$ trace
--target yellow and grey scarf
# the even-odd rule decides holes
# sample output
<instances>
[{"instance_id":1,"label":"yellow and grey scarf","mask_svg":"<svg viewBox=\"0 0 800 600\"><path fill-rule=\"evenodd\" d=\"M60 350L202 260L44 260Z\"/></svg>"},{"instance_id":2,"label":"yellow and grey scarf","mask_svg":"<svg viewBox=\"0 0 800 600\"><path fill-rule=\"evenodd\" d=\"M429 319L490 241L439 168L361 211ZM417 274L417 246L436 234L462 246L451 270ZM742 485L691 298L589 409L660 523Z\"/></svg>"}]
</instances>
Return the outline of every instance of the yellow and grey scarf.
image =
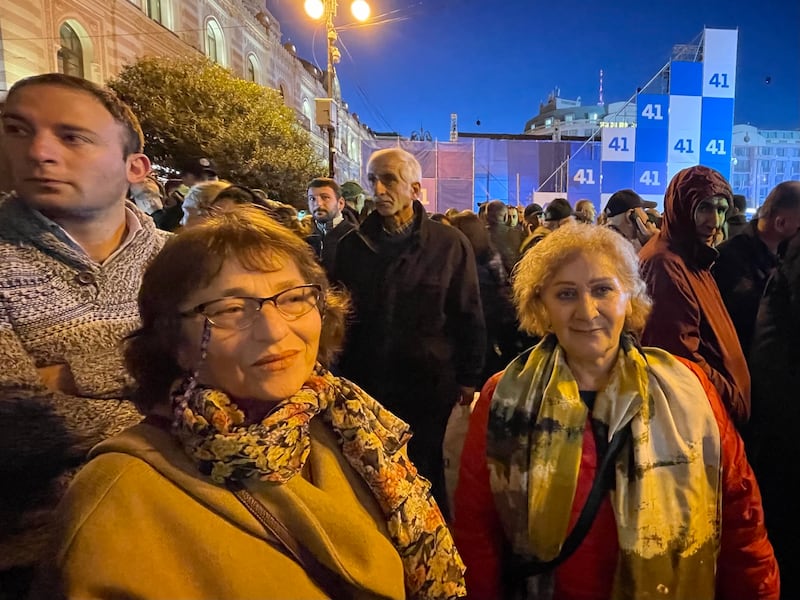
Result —
<instances>
[{"instance_id":1,"label":"yellow and grey scarf","mask_svg":"<svg viewBox=\"0 0 800 600\"><path fill-rule=\"evenodd\" d=\"M255 477L277 483L285 482L300 473L310 451L309 422L318 414L329 424L337 435L344 457L365 482L377 500L385 516L390 537L403 562L406 586L410 597L434 600L457 598L465 595L463 564L439 509L430 493L430 483L419 475L402 450L410 437L409 427L357 386L317 365L313 374L297 393L280 404L260 422L245 426L245 416L224 392L200 386L191 378L175 391L173 398L174 415L173 430L202 472L218 483Z\"/></svg>"},{"instance_id":2,"label":"yellow and grey scarf","mask_svg":"<svg viewBox=\"0 0 800 600\"><path fill-rule=\"evenodd\" d=\"M591 418L607 426L609 440L630 423L630 449L623 449L616 461L614 489L610 492L620 546L612 598L640 598L687 599L714 598L716 556L719 552L721 508L721 452L719 431L706 395L695 375L668 353L655 348L639 349L631 337L623 334L619 355L606 387L598 393ZM580 399L579 389L556 338L551 335L509 365L494 392L488 425L487 456L492 491L507 540L516 557L547 562L558 556L566 536L578 478L588 408ZM552 573L546 573L527 583L528 599L551 600L553 591Z\"/></svg>"}]
</instances>

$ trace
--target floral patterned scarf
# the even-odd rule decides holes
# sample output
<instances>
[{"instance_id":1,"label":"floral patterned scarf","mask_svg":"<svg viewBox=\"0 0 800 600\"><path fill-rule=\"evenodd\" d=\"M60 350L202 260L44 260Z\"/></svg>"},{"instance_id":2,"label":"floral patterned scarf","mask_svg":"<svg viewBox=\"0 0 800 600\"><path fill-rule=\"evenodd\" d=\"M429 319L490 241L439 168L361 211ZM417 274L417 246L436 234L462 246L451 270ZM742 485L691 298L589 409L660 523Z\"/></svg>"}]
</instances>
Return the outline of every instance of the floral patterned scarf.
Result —
<instances>
[{"instance_id":1,"label":"floral patterned scarf","mask_svg":"<svg viewBox=\"0 0 800 600\"><path fill-rule=\"evenodd\" d=\"M283 402L258 423L245 425L245 416L224 392L198 386L194 377L187 378L173 393L174 420L173 429L186 451L198 464L200 471L219 483L253 477L276 483L284 483L301 472L310 450L309 423L318 414L332 427L348 462L363 479L377 500L386 518L390 537L403 562L406 587L410 597L422 599L447 599L465 596L464 566L441 514L430 492L430 483L421 477L402 449L411 437L408 425L385 409L374 399L348 380L334 376L318 364L311 377L297 393Z\"/></svg>"},{"instance_id":2,"label":"floral patterned scarf","mask_svg":"<svg viewBox=\"0 0 800 600\"><path fill-rule=\"evenodd\" d=\"M624 448L616 460L615 488L610 493L618 531L619 549L612 599L641 598L688 599L714 597L716 558L719 550L721 507L721 454L719 430L704 389L693 373L668 353L654 348L641 349L625 334L607 386L597 394L591 418L607 426L608 440L630 423L631 432L630 450ZM490 408L487 442L487 460L496 508L513 553L521 559L549 561L558 556L567 533L579 473L586 420L590 416L558 341L552 334L508 366L498 384ZM529 578L526 586L528 599L549 600L554 596L552 572Z\"/></svg>"}]
</instances>

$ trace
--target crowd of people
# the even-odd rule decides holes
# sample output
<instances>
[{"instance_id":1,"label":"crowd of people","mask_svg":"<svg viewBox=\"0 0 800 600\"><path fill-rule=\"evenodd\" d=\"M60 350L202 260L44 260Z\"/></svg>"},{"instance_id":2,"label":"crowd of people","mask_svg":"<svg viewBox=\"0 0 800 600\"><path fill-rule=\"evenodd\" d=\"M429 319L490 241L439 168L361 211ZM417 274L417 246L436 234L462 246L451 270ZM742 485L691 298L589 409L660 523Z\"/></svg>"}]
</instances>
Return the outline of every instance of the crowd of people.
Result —
<instances>
[{"instance_id":1,"label":"crowd of people","mask_svg":"<svg viewBox=\"0 0 800 600\"><path fill-rule=\"evenodd\" d=\"M307 215L261 191L227 181L208 157L188 160L176 181L153 173L137 118L111 91L81 79L50 73L19 81L10 89L2 115L4 150L15 184L0 200L0 462L7 484L0 496L0 598L313 598L605 600L610 598L771 599L800 597L800 522L787 489L798 468L791 459L798 358L791 343L800 327L800 181L781 183L750 220L722 174L703 166L686 167L668 183L662 213L632 190L618 190L600 211L588 200L512 206L494 199L473 210L428 214L420 201L422 173L415 156L397 147L373 152L366 165L367 187L320 176L307 183ZM472 407L454 490L446 485L443 445L449 418L455 406Z\"/></svg>"}]
</instances>

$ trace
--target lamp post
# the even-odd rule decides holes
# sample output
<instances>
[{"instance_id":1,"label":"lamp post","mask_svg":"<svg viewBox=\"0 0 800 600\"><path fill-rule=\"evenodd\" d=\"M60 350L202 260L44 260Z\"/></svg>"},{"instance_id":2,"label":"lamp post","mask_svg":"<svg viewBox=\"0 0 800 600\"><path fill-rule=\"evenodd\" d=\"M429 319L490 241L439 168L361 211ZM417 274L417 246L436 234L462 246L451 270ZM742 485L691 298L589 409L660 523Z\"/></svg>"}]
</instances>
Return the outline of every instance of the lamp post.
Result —
<instances>
[{"instance_id":1,"label":"lamp post","mask_svg":"<svg viewBox=\"0 0 800 600\"><path fill-rule=\"evenodd\" d=\"M313 19L317 20L324 17L326 28L327 54L327 118L324 125L327 129L328 135L328 165L329 177L334 178L335 174L335 124L334 113L335 99L333 87L335 76L335 65L340 59L340 52L337 46L338 35L334 22L338 8L338 0L305 0L304 7L307 14ZM353 16L359 21L364 21L369 18L370 8L365 0L354 0L351 5ZM317 121L320 125L320 103L317 101Z\"/></svg>"}]
</instances>

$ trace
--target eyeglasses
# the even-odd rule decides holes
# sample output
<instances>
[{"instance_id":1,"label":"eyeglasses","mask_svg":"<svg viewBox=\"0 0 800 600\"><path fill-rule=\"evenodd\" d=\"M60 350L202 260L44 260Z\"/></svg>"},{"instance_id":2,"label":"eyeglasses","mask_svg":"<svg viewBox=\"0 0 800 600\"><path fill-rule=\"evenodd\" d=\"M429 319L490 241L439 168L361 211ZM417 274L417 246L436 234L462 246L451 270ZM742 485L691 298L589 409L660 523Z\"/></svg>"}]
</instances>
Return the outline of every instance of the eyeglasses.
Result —
<instances>
[{"instance_id":1,"label":"eyeglasses","mask_svg":"<svg viewBox=\"0 0 800 600\"><path fill-rule=\"evenodd\" d=\"M305 284L282 291L270 297L261 298L249 297L226 297L201 304L186 312L180 314L184 317L189 317L200 313L213 325L222 329L242 330L252 326L261 312L265 303L270 302L285 320L293 321L308 313L320 304L322 299L322 289L320 285L314 284Z\"/></svg>"}]
</instances>

